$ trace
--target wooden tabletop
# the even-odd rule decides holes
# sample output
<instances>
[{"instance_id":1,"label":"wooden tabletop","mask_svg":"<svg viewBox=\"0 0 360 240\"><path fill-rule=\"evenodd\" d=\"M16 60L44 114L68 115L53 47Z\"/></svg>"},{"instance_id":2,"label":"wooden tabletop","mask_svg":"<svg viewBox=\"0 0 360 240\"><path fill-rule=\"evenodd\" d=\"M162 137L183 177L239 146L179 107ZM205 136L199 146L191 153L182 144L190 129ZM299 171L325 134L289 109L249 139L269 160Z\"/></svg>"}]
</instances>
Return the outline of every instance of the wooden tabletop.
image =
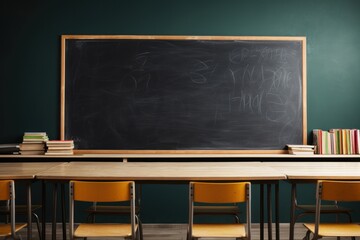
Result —
<instances>
[{"instance_id":1,"label":"wooden tabletop","mask_svg":"<svg viewBox=\"0 0 360 240\"><path fill-rule=\"evenodd\" d=\"M317 180L321 179L336 180L360 180L360 162L264 162L263 165L274 168L276 170L281 172L286 175L288 179L299 180Z\"/></svg>"},{"instance_id":2,"label":"wooden tabletop","mask_svg":"<svg viewBox=\"0 0 360 240\"><path fill-rule=\"evenodd\" d=\"M68 163L54 162L23 162L0 163L0 179L31 179L35 178L53 180L87 179L96 180L134 180L175 181L216 180L281 180L286 178L296 180L338 179L351 180L360 180L360 162L253 162L103 162L72 162Z\"/></svg>"},{"instance_id":3,"label":"wooden tabletop","mask_svg":"<svg viewBox=\"0 0 360 240\"><path fill-rule=\"evenodd\" d=\"M222 181L231 180L281 180L287 177L278 171L264 165L259 162L71 162L44 171L37 174L37 179L58 180L130 180L175 181L218 180Z\"/></svg>"},{"instance_id":4,"label":"wooden tabletop","mask_svg":"<svg viewBox=\"0 0 360 240\"><path fill-rule=\"evenodd\" d=\"M4 162L0 163L0 179L10 179L14 180L23 179L34 179L36 174L42 171L53 168L54 167L63 164L59 162L26 162L24 163L20 162L2 163Z\"/></svg>"}]
</instances>

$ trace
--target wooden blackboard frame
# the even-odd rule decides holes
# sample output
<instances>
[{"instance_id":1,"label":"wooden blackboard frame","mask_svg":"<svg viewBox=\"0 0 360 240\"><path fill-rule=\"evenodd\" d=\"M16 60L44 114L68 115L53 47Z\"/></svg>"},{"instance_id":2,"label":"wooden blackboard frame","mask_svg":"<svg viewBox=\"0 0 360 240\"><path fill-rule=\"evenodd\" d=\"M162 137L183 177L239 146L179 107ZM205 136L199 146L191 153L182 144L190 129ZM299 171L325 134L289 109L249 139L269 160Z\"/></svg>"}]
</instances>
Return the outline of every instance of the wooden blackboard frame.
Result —
<instances>
[{"instance_id":1,"label":"wooden blackboard frame","mask_svg":"<svg viewBox=\"0 0 360 240\"><path fill-rule=\"evenodd\" d=\"M306 103L307 96L306 92L307 87L306 82L307 82L306 49L306 37L298 36L295 37L291 36L180 36L150 35L61 35L61 80L60 119L60 138L64 141L66 128L65 121L65 97L66 87L65 83L66 79L66 41L73 39L96 40L105 39L103 40L112 39L130 39L153 40L205 40L225 40L248 41L300 41L302 48L302 129L302 138L303 144L307 144L307 101ZM115 149L111 150L95 149L87 150L89 149L75 149L75 154L222 154L258 154L283 154L288 152L282 149L276 150L194 150L123 150Z\"/></svg>"}]
</instances>

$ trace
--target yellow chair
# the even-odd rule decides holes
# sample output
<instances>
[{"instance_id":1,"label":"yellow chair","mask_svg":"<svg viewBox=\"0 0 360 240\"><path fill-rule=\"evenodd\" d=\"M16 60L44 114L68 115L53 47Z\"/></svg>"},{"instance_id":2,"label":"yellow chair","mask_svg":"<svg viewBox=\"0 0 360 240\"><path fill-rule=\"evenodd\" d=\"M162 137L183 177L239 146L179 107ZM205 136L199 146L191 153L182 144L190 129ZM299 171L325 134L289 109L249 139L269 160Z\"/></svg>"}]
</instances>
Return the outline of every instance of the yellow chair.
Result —
<instances>
[{"instance_id":1,"label":"yellow chair","mask_svg":"<svg viewBox=\"0 0 360 240\"><path fill-rule=\"evenodd\" d=\"M129 205L125 206L119 205L102 205L96 202L92 202L94 203L88 208L84 211L88 213L87 220L88 222L95 223L96 216L101 215L125 215L129 216L130 212L131 214L131 209ZM141 184L135 184L136 191L135 196L136 196L135 213L138 218L138 224L140 235L140 239L143 239L142 226L141 220L140 217L140 213L141 191Z\"/></svg>"},{"instance_id":2,"label":"yellow chair","mask_svg":"<svg viewBox=\"0 0 360 240\"><path fill-rule=\"evenodd\" d=\"M201 238L226 238L247 239L251 239L251 184L248 182L226 183L191 182L190 185L189 208L189 217L188 240L191 240ZM208 224L200 223L194 223L194 207L196 203L209 204L221 204L246 203L246 224L234 223L221 223L217 224L212 223Z\"/></svg>"},{"instance_id":3,"label":"yellow chair","mask_svg":"<svg viewBox=\"0 0 360 240\"><path fill-rule=\"evenodd\" d=\"M313 239L318 239L324 237L354 237L360 236L360 224L356 223L320 223L320 214L321 204L322 200L331 201L345 202L356 201L360 201L360 181L328 181L322 180L317 182L316 203L315 223L305 223L304 225L308 230L304 239L310 239L310 234L313 233Z\"/></svg>"},{"instance_id":4,"label":"yellow chair","mask_svg":"<svg viewBox=\"0 0 360 240\"><path fill-rule=\"evenodd\" d=\"M99 238L116 237L123 237L129 239L139 239L138 222L135 212L135 185L133 181L103 182L79 181L70 181L70 238L71 240L78 237L82 238L93 237ZM75 201L92 202L123 202L127 201L130 202L130 223L111 224L109 223L91 223L81 224L74 230L74 215Z\"/></svg>"},{"instance_id":5,"label":"yellow chair","mask_svg":"<svg viewBox=\"0 0 360 240\"><path fill-rule=\"evenodd\" d=\"M38 232L39 239L41 240L41 234L40 221L39 216L35 213L40 210L42 206L40 205L32 205L31 208L33 219L35 219ZM10 202L8 199L6 202L5 200L5 205L0 206L0 215L4 215L7 223L9 222L11 210L10 206ZM27 205L18 205L18 203L15 207L15 215L26 215L28 214L27 209Z\"/></svg>"},{"instance_id":6,"label":"yellow chair","mask_svg":"<svg viewBox=\"0 0 360 240\"><path fill-rule=\"evenodd\" d=\"M297 214L295 213L292 217L290 225L291 231L294 232L295 224L299 218L309 215L315 215L316 208L316 204L298 204L297 195L297 189L296 184L293 184L292 189L294 196L294 204L295 210L297 210L300 212ZM335 200L326 204L322 204L321 206L320 213L323 214L332 215L336 215L337 219L338 219L340 215L344 215L348 218L349 222L352 222L351 213L350 215L351 209L340 206L338 204Z\"/></svg>"},{"instance_id":7,"label":"yellow chair","mask_svg":"<svg viewBox=\"0 0 360 240\"><path fill-rule=\"evenodd\" d=\"M14 181L10 180L1 180L0 183L0 200L3 201L10 201L10 224L0 224L0 237L11 238L16 239L20 239L20 236L17 235L17 232L27 226L27 224L15 224L15 188Z\"/></svg>"}]
</instances>

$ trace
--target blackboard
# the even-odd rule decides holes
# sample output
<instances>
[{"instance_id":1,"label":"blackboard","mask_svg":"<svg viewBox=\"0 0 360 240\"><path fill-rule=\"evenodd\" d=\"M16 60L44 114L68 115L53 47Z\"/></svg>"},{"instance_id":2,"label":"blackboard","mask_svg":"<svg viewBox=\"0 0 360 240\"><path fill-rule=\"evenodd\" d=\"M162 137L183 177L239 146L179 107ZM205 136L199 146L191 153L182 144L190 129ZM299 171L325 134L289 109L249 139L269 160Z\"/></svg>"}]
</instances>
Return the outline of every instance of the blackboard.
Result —
<instances>
[{"instance_id":1,"label":"blackboard","mask_svg":"<svg viewBox=\"0 0 360 240\"><path fill-rule=\"evenodd\" d=\"M95 36L67 35L62 37L62 61L61 138L66 139L73 139L77 150L85 152L94 152L98 151L126 153L157 152L245 152L279 152L285 149L286 144L306 144L306 43L304 37L202 37L180 36Z\"/></svg>"}]
</instances>

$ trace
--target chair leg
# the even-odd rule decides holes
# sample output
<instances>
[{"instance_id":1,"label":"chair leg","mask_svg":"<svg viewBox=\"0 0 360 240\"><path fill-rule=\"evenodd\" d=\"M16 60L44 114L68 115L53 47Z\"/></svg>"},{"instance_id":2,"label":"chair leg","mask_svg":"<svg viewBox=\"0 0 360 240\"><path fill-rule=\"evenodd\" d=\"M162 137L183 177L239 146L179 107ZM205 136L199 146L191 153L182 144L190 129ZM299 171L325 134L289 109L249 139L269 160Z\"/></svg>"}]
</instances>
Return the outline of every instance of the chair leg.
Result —
<instances>
[{"instance_id":1,"label":"chair leg","mask_svg":"<svg viewBox=\"0 0 360 240\"><path fill-rule=\"evenodd\" d=\"M187 232L187 240L197 240L197 238L191 237Z\"/></svg>"},{"instance_id":2,"label":"chair leg","mask_svg":"<svg viewBox=\"0 0 360 240\"><path fill-rule=\"evenodd\" d=\"M139 239L142 240L143 240L143 228L142 223L140 219L138 219L139 231L138 230L139 234Z\"/></svg>"},{"instance_id":3,"label":"chair leg","mask_svg":"<svg viewBox=\"0 0 360 240\"><path fill-rule=\"evenodd\" d=\"M317 236L316 237L314 233L312 240L317 240L323 238L321 237Z\"/></svg>"},{"instance_id":4,"label":"chair leg","mask_svg":"<svg viewBox=\"0 0 360 240\"><path fill-rule=\"evenodd\" d=\"M310 240L310 233L312 233L308 230L306 233L305 238L304 236L303 240Z\"/></svg>"},{"instance_id":5,"label":"chair leg","mask_svg":"<svg viewBox=\"0 0 360 240\"><path fill-rule=\"evenodd\" d=\"M140 226L137 232L137 236L136 239L138 240L142 240L143 238L142 233L142 229Z\"/></svg>"},{"instance_id":6,"label":"chair leg","mask_svg":"<svg viewBox=\"0 0 360 240\"><path fill-rule=\"evenodd\" d=\"M41 234L40 223L39 218L37 214L33 212L32 214L36 221L37 228L39 236L39 240L43 239L41 238Z\"/></svg>"}]
</instances>

